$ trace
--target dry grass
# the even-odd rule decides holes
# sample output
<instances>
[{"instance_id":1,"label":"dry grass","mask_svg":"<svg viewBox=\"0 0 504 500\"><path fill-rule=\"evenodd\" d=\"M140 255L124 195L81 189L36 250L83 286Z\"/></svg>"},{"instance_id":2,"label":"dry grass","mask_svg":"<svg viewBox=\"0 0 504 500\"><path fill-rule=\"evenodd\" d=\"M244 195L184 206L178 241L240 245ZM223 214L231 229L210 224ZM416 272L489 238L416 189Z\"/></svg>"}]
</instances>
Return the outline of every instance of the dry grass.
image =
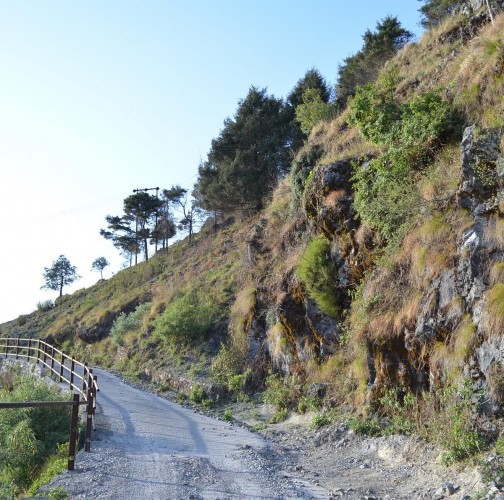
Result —
<instances>
[{"instance_id":1,"label":"dry grass","mask_svg":"<svg viewBox=\"0 0 504 500\"><path fill-rule=\"evenodd\" d=\"M430 358L430 363L431 371L436 372L449 384L457 382L462 376L462 369L474 349L476 342L476 326L469 315L466 315L453 333L447 338L446 342L435 342L432 348Z\"/></svg>"},{"instance_id":2,"label":"dry grass","mask_svg":"<svg viewBox=\"0 0 504 500\"><path fill-rule=\"evenodd\" d=\"M497 251L504 251L504 218L500 218L499 216L491 216L485 225L484 234L484 239L486 244L490 247Z\"/></svg>"},{"instance_id":3,"label":"dry grass","mask_svg":"<svg viewBox=\"0 0 504 500\"><path fill-rule=\"evenodd\" d=\"M485 313L483 318L484 334L488 338L504 335L504 283L498 283L486 292L487 303L485 309Z\"/></svg>"},{"instance_id":4,"label":"dry grass","mask_svg":"<svg viewBox=\"0 0 504 500\"><path fill-rule=\"evenodd\" d=\"M499 261L494 264L491 269L490 274L490 281L492 286L500 283L504 283L504 263L503 261Z\"/></svg>"},{"instance_id":5,"label":"dry grass","mask_svg":"<svg viewBox=\"0 0 504 500\"><path fill-rule=\"evenodd\" d=\"M427 206L436 207L440 207L447 206L453 198L457 190L460 179L460 165L461 159L460 144L457 142L445 146L437 153L434 162L422 176L419 185L419 189L423 199Z\"/></svg>"},{"instance_id":6,"label":"dry grass","mask_svg":"<svg viewBox=\"0 0 504 500\"><path fill-rule=\"evenodd\" d=\"M364 140L356 127L350 127L347 125L348 109L340 115L330 122L322 123L312 131L309 140L309 144L313 147L322 147L324 151L320 163L326 164L331 162L353 158L359 158L378 153L378 150L376 146Z\"/></svg>"}]
</instances>

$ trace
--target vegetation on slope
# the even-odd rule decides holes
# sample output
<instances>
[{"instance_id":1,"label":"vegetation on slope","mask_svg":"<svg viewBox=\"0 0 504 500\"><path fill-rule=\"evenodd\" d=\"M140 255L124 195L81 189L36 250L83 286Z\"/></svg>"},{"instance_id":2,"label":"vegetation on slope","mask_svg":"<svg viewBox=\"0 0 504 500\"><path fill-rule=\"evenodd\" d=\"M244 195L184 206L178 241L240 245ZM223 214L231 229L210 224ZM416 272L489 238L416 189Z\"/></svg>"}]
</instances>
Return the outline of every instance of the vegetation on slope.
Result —
<instances>
[{"instance_id":1,"label":"vegetation on slope","mask_svg":"<svg viewBox=\"0 0 504 500\"><path fill-rule=\"evenodd\" d=\"M68 407L49 408L3 409L0 413L0 444L1 448L0 473L0 497L6 499L18 498L21 493L29 491L33 493L52 475L62 472L66 468L68 457L68 433L70 418L70 411ZM60 393L58 387L49 387L45 381L37 381L31 376L21 375L20 370L11 369L0 372L0 402L47 401L65 401L69 397Z\"/></svg>"},{"instance_id":2,"label":"vegetation on slope","mask_svg":"<svg viewBox=\"0 0 504 500\"><path fill-rule=\"evenodd\" d=\"M500 422L484 435L476 424L479 401L473 384L464 379L485 339L500 338L503 327L503 201L495 195L503 187L493 162L480 164L474 177L491 203L483 219L460 202L460 144L464 127L476 124L475 141L493 129L502 137L503 117L504 16L498 16L492 25L484 15L472 20L463 13L436 24L416 43L408 43L378 72L370 71L384 58L365 47L366 56L345 61L348 65L363 64L367 76L361 87L355 79L348 107L332 118L335 107L323 79L313 70L299 81L287 104L253 87L212 145L209 161L201 166L195 197L204 208L219 212L220 225L207 226L191 240L181 241L144 262L90 288L58 299L55 308L38 312L1 326L3 335L44 337L90 361L158 384L161 389L176 388L201 404L227 395L242 401L261 389L276 411L273 421L286 417L289 410L303 411L321 406L356 409L351 421L356 430L372 433L415 432L436 438L446 449L446 462L472 455L500 431ZM479 271L482 284L477 308L466 296L454 296L439 306L440 282L459 267ZM497 406L503 398L501 360L496 360L479 381ZM487 246L482 259L461 241L473 232ZM291 164L289 147L311 128L311 134ZM438 326L419 325L419 319L439 315L444 319ZM390 57L405 43L408 34L398 29L399 38ZM264 138L264 130L274 123L277 132ZM255 139L265 141L255 156ZM302 129L292 129L296 113ZM319 124L308 123L315 115L323 119ZM316 94L306 94L308 80ZM377 36L388 24L379 24Z\"/></svg>"}]
</instances>

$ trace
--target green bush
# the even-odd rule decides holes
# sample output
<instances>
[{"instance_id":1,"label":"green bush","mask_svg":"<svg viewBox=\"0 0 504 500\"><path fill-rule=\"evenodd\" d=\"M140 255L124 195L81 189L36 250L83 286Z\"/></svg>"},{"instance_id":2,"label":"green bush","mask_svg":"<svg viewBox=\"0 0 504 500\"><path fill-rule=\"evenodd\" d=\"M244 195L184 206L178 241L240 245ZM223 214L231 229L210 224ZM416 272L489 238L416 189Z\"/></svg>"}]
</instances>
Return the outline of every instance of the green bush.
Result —
<instances>
[{"instance_id":1,"label":"green bush","mask_svg":"<svg viewBox=\"0 0 504 500\"><path fill-rule=\"evenodd\" d=\"M327 414L321 413L314 416L311 422L311 427L315 429L329 424L331 421L330 417Z\"/></svg>"},{"instance_id":2,"label":"green bush","mask_svg":"<svg viewBox=\"0 0 504 500\"><path fill-rule=\"evenodd\" d=\"M151 307L151 303L146 303L138 306L135 310L128 314L122 313L115 319L110 332L111 337L116 344L120 346L123 345L125 335L134 332L139 332L142 326L145 314L146 315Z\"/></svg>"},{"instance_id":3,"label":"green bush","mask_svg":"<svg viewBox=\"0 0 504 500\"><path fill-rule=\"evenodd\" d=\"M209 297L205 297L193 292L189 292L175 297L163 313L154 322L155 334L169 341L176 342L188 343L196 339L200 339L206 335L219 318L219 310Z\"/></svg>"},{"instance_id":4,"label":"green bush","mask_svg":"<svg viewBox=\"0 0 504 500\"><path fill-rule=\"evenodd\" d=\"M322 150L310 148L306 148L299 153L293 162L290 176L290 180L293 197L292 198L292 203L296 208L300 204L304 194L306 181L308 177L313 170L322 155Z\"/></svg>"},{"instance_id":5,"label":"green bush","mask_svg":"<svg viewBox=\"0 0 504 500\"><path fill-rule=\"evenodd\" d=\"M369 417L361 416L352 416L349 420L349 427L356 433L361 435L374 436L378 436L382 434L382 427L379 419L377 415L373 415Z\"/></svg>"},{"instance_id":6,"label":"green bush","mask_svg":"<svg viewBox=\"0 0 504 500\"><path fill-rule=\"evenodd\" d=\"M42 312L46 312L54 308L55 306L54 302L50 299L46 299L48 300L42 301L37 303L37 310Z\"/></svg>"},{"instance_id":7,"label":"green bush","mask_svg":"<svg viewBox=\"0 0 504 500\"><path fill-rule=\"evenodd\" d=\"M314 126L321 121L329 119L332 115L333 107L322 99L320 89L312 88L307 88L302 95L302 104L298 105L295 110L296 120L299 124L301 129L304 134L309 135Z\"/></svg>"},{"instance_id":8,"label":"green bush","mask_svg":"<svg viewBox=\"0 0 504 500\"><path fill-rule=\"evenodd\" d=\"M280 409L276 411L268 421L268 423L273 424L279 423L285 421L287 418L289 413L287 408L283 408L285 409Z\"/></svg>"},{"instance_id":9,"label":"green bush","mask_svg":"<svg viewBox=\"0 0 504 500\"><path fill-rule=\"evenodd\" d=\"M322 404L319 398L313 397L301 396L298 401L297 407L297 411L303 415L306 411L312 411L320 409Z\"/></svg>"},{"instance_id":10,"label":"green bush","mask_svg":"<svg viewBox=\"0 0 504 500\"><path fill-rule=\"evenodd\" d=\"M383 75L376 84L368 84L359 88L350 104L349 125L358 126L363 137L380 146L388 148L380 156L365 164L357 167L354 177L355 207L361 219L377 230L389 242L401 237L419 206L421 198L416 185L418 174L431 160L433 150L443 136L452 133L457 129L457 118L450 105L439 95L433 92L423 93L404 105L394 99L393 90L398 81L395 72Z\"/></svg>"},{"instance_id":11,"label":"green bush","mask_svg":"<svg viewBox=\"0 0 504 500\"><path fill-rule=\"evenodd\" d=\"M388 435L398 434L409 435L415 430L415 411L417 407L415 396L409 392L403 395L401 395L398 389L395 387L386 390L384 395L379 399L381 415L385 418L385 424L383 427L383 434Z\"/></svg>"},{"instance_id":12,"label":"green bush","mask_svg":"<svg viewBox=\"0 0 504 500\"><path fill-rule=\"evenodd\" d=\"M189 399L193 402L197 404L204 404L208 399L208 397L203 387L199 385L196 385L191 388L189 395Z\"/></svg>"},{"instance_id":13,"label":"green bush","mask_svg":"<svg viewBox=\"0 0 504 500\"><path fill-rule=\"evenodd\" d=\"M266 389L263 395L264 401L275 406L278 411L287 410L291 403L291 392L283 377L279 374L270 372L265 382Z\"/></svg>"},{"instance_id":14,"label":"green bush","mask_svg":"<svg viewBox=\"0 0 504 500\"><path fill-rule=\"evenodd\" d=\"M441 445L444 449L441 459L443 464L448 464L468 458L480 452L484 445L484 441L478 429L475 417L478 410L478 404L474 400L474 393L472 389L472 380L465 379L457 385L453 385L439 390L433 395L428 397L426 403L427 410L431 409L432 413L426 418L423 430L427 439L435 441Z\"/></svg>"},{"instance_id":15,"label":"green bush","mask_svg":"<svg viewBox=\"0 0 504 500\"><path fill-rule=\"evenodd\" d=\"M337 269L331 258L330 251L330 244L328 240L322 236L315 238L309 243L296 268L296 274L306 288L309 296L316 302L321 311L330 316L334 317L338 315L340 309L339 304L339 295L337 292Z\"/></svg>"},{"instance_id":16,"label":"green bush","mask_svg":"<svg viewBox=\"0 0 504 500\"><path fill-rule=\"evenodd\" d=\"M407 230L413 217L418 211L420 196L416 187L416 183L411 171L411 166L406 158L399 159L398 154L394 159L389 155L385 154L380 157L359 168L356 172L353 179L355 193L354 206L363 221L367 222L372 227L377 230L384 239L390 242L399 237Z\"/></svg>"},{"instance_id":17,"label":"green bush","mask_svg":"<svg viewBox=\"0 0 504 500\"><path fill-rule=\"evenodd\" d=\"M0 411L0 448L1 452L0 471L0 498L14 498L23 491L28 489L37 478L52 454L58 453L58 446L67 441L70 417L70 410L68 407L38 408L8 409ZM42 381L37 381L31 377L15 374L15 379L6 384L7 377L2 377L0 389L0 402L47 401L68 400L68 395L60 395L58 387L50 386Z\"/></svg>"}]
</instances>

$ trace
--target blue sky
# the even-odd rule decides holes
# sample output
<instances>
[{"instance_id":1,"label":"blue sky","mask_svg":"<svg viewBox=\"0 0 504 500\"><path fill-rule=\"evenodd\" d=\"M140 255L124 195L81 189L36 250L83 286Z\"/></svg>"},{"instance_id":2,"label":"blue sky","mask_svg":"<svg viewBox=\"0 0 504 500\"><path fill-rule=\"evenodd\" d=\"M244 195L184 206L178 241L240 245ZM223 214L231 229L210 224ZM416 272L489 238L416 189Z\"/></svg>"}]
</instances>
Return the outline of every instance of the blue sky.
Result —
<instances>
[{"instance_id":1,"label":"blue sky","mask_svg":"<svg viewBox=\"0 0 504 500\"><path fill-rule=\"evenodd\" d=\"M92 285L100 276L90 270L93 259L103 255L113 264L104 272L107 277L118 270L124 261L113 246L99 235L107 214L121 215L123 199L138 187L168 187L177 183L190 189L195 182L199 161L205 158L212 139L218 135L225 118L232 115L251 85L268 88L269 93L284 98L308 69L315 67L334 85L339 63L362 47L362 34L388 15L396 15L404 27L420 35L418 0L274 0L136 1L0 0L0 164L1 180L0 209L4 219L0 252L3 273L0 283L0 323L36 309L37 302L56 298L56 292L40 290L43 271L62 253L76 266L81 277L67 292Z\"/></svg>"}]
</instances>

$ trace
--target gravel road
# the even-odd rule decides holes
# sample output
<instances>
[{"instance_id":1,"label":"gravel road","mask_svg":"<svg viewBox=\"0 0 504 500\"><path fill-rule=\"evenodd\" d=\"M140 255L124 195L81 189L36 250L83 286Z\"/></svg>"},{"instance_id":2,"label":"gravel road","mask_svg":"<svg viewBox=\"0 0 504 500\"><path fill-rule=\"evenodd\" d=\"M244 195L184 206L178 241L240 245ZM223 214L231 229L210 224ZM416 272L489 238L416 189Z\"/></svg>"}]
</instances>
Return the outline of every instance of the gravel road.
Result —
<instances>
[{"instance_id":1,"label":"gravel road","mask_svg":"<svg viewBox=\"0 0 504 500\"><path fill-rule=\"evenodd\" d=\"M329 492L291 471L285 472L270 447L270 443L260 436L237 425L208 417L126 384L117 377L101 370L95 370L100 388L96 418L96 427L90 453L80 452L76 459L76 471L64 473L53 480L44 490L61 486L67 491L70 499L179 499L283 499L308 498L319 499L330 498Z\"/></svg>"}]
</instances>

